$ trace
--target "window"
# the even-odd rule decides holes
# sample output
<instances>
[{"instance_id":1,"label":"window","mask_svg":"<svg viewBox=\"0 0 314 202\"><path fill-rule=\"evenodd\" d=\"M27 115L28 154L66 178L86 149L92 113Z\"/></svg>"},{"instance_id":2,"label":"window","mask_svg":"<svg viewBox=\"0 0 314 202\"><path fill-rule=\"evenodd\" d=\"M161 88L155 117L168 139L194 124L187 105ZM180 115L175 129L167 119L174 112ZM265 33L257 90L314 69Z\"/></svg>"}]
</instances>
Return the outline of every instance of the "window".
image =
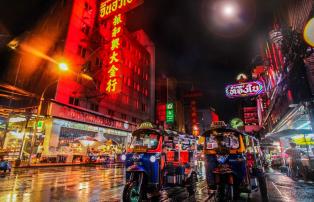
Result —
<instances>
[{"instance_id":1,"label":"window","mask_svg":"<svg viewBox=\"0 0 314 202\"><path fill-rule=\"evenodd\" d=\"M136 109L139 109L139 101L137 100L136 99L135 104Z\"/></svg>"},{"instance_id":2,"label":"window","mask_svg":"<svg viewBox=\"0 0 314 202\"><path fill-rule=\"evenodd\" d=\"M86 61L85 64L83 64L82 72L87 73L89 73L91 69L91 61Z\"/></svg>"},{"instance_id":3,"label":"window","mask_svg":"<svg viewBox=\"0 0 314 202\"><path fill-rule=\"evenodd\" d=\"M95 103L91 103L90 105L90 109L94 111L98 111L99 109L99 105Z\"/></svg>"},{"instance_id":4,"label":"window","mask_svg":"<svg viewBox=\"0 0 314 202\"><path fill-rule=\"evenodd\" d=\"M206 142L206 149L214 149L219 147L218 141L219 143L220 141L220 147L235 149L239 148L239 140L237 135L235 132L225 131L220 131L216 130L218 131L212 131L209 136L207 136L205 140Z\"/></svg>"},{"instance_id":5,"label":"window","mask_svg":"<svg viewBox=\"0 0 314 202\"><path fill-rule=\"evenodd\" d=\"M152 150L157 148L159 139L159 135L158 134L150 133L149 131L145 131L142 133L132 137L130 148L135 149L133 150L142 149L146 150L148 149Z\"/></svg>"},{"instance_id":6,"label":"window","mask_svg":"<svg viewBox=\"0 0 314 202\"><path fill-rule=\"evenodd\" d=\"M109 109L108 112L109 117L110 116L114 116L114 111Z\"/></svg>"},{"instance_id":7,"label":"window","mask_svg":"<svg viewBox=\"0 0 314 202\"><path fill-rule=\"evenodd\" d=\"M95 64L97 67L102 67L102 60L98 57L96 57Z\"/></svg>"},{"instance_id":8,"label":"window","mask_svg":"<svg viewBox=\"0 0 314 202\"><path fill-rule=\"evenodd\" d=\"M84 4L84 9L87 11L91 11L92 9L92 8L86 1Z\"/></svg>"},{"instance_id":9,"label":"window","mask_svg":"<svg viewBox=\"0 0 314 202\"><path fill-rule=\"evenodd\" d=\"M77 54L84 58L85 58L86 54L86 48L85 48L80 45L78 46L78 50Z\"/></svg>"},{"instance_id":10,"label":"window","mask_svg":"<svg viewBox=\"0 0 314 202\"><path fill-rule=\"evenodd\" d=\"M128 86L131 86L131 80L132 79L128 78Z\"/></svg>"},{"instance_id":11,"label":"window","mask_svg":"<svg viewBox=\"0 0 314 202\"><path fill-rule=\"evenodd\" d=\"M122 43L122 47L125 48L126 46L126 41L123 40Z\"/></svg>"},{"instance_id":12,"label":"window","mask_svg":"<svg viewBox=\"0 0 314 202\"><path fill-rule=\"evenodd\" d=\"M130 96L126 95L125 94L123 102L126 104L129 104L129 97Z\"/></svg>"},{"instance_id":13,"label":"window","mask_svg":"<svg viewBox=\"0 0 314 202\"><path fill-rule=\"evenodd\" d=\"M142 102L141 108L142 112L146 112L146 105L143 103Z\"/></svg>"},{"instance_id":14,"label":"window","mask_svg":"<svg viewBox=\"0 0 314 202\"><path fill-rule=\"evenodd\" d=\"M77 106L79 105L79 99L78 98L70 97L69 100L69 104L71 104Z\"/></svg>"},{"instance_id":15,"label":"window","mask_svg":"<svg viewBox=\"0 0 314 202\"><path fill-rule=\"evenodd\" d=\"M137 72L138 74L139 76L141 72L141 71L140 67L139 67Z\"/></svg>"},{"instance_id":16,"label":"window","mask_svg":"<svg viewBox=\"0 0 314 202\"><path fill-rule=\"evenodd\" d=\"M90 30L90 26L86 25L88 24L83 24L81 31L86 35L88 35Z\"/></svg>"},{"instance_id":17,"label":"window","mask_svg":"<svg viewBox=\"0 0 314 202\"><path fill-rule=\"evenodd\" d=\"M122 113L121 116L122 119L124 120L128 119L127 118L126 114Z\"/></svg>"}]
</instances>

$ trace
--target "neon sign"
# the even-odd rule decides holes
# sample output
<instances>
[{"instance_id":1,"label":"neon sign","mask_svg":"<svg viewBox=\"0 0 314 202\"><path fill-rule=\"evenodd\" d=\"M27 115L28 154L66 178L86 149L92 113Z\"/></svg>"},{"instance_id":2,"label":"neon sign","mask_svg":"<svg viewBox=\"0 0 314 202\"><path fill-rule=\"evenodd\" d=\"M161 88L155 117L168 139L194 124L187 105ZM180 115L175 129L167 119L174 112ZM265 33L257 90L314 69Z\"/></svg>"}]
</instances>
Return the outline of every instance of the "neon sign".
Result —
<instances>
[{"instance_id":1,"label":"neon sign","mask_svg":"<svg viewBox=\"0 0 314 202\"><path fill-rule=\"evenodd\" d=\"M264 92L264 88L263 84L259 81L251 81L253 82L248 82L244 83L234 84L226 86L225 90L226 96L230 98L241 97L255 96L260 94Z\"/></svg>"},{"instance_id":2,"label":"neon sign","mask_svg":"<svg viewBox=\"0 0 314 202\"><path fill-rule=\"evenodd\" d=\"M174 103L167 103L166 106L166 123L174 123L174 118L175 114L174 113Z\"/></svg>"},{"instance_id":3,"label":"neon sign","mask_svg":"<svg viewBox=\"0 0 314 202\"><path fill-rule=\"evenodd\" d=\"M143 3L143 0L106 0L100 4L100 14L99 12L100 18L104 19L111 16L116 14L119 12L125 12L134 8L138 6Z\"/></svg>"},{"instance_id":4,"label":"neon sign","mask_svg":"<svg viewBox=\"0 0 314 202\"><path fill-rule=\"evenodd\" d=\"M120 56L119 51L121 42L120 33L122 32L123 26L123 21L122 14L118 14L113 17L112 23L113 27L111 34L110 52L109 63L108 77L109 78L106 84L106 92L110 94L118 93L120 91L119 86L121 85L120 82L119 74L120 64Z\"/></svg>"}]
</instances>

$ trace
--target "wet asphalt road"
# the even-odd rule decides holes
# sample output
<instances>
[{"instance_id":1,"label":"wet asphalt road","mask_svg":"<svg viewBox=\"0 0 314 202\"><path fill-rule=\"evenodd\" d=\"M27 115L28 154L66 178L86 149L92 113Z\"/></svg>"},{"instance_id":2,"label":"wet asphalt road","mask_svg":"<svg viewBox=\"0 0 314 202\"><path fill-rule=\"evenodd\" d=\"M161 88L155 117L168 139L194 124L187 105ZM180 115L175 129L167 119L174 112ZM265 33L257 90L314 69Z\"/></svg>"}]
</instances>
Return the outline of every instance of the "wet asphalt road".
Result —
<instances>
[{"instance_id":1,"label":"wet asphalt road","mask_svg":"<svg viewBox=\"0 0 314 202\"><path fill-rule=\"evenodd\" d=\"M0 178L0 202L30 201L34 202L41 201L109 201L111 202L120 201L124 182L124 168L118 167L105 168L101 166L84 167L76 166L72 167L55 167L43 168L17 169L10 174ZM278 172L270 172L268 176L269 201L314 201L314 184L300 181L294 181ZM181 188L172 188L161 192L161 195L157 201L178 201L182 202L187 201L215 201L207 197L207 190L204 180L198 181L198 190L195 196L189 197L185 190ZM242 195L242 201L261 201L259 193L250 194L250 199L246 195Z\"/></svg>"}]
</instances>

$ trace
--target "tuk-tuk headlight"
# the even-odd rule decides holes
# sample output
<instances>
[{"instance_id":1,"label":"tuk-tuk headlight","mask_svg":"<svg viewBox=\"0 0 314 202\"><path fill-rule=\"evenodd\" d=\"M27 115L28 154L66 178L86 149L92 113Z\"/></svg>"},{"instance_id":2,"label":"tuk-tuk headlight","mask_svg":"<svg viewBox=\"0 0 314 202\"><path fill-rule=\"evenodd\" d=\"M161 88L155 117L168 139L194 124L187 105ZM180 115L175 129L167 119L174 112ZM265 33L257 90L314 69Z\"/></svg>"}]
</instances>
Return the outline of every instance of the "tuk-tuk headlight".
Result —
<instances>
[{"instance_id":1,"label":"tuk-tuk headlight","mask_svg":"<svg viewBox=\"0 0 314 202\"><path fill-rule=\"evenodd\" d=\"M122 161L125 161L126 159L126 155L124 154L122 154L120 158L121 158Z\"/></svg>"},{"instance_id":2,"label":"tuk-tuk headlight","mask_svg":"<svg viewBox=\"0 0 314 202\"><path fill-rule=\"evenodd\" d=\"M151 160L149 161L153 163L157 160L156 159L155 155L151 155L153 156L150 156L149 160Z\"/></svg>"}]
</instances>

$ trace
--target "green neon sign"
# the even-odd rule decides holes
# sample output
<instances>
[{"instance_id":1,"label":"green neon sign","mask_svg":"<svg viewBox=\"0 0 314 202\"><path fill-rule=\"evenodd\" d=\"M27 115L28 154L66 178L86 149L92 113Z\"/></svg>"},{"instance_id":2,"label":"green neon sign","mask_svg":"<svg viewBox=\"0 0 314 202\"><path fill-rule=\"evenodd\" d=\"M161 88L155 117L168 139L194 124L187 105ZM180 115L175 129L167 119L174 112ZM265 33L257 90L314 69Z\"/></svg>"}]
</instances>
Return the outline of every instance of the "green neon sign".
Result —
<instances>
[{"instance_id":1,"label":"green neon sign","mask_svg":"<svg viewBox=\"0 0 314 202\"><path fill-rule=\"evenodd\" d=\"M43 125L43 121L38 121L37 123L37 127L38 129L42 129Z\"/></svg>"},{"instance_id":2,"label":"green neon sign","mask_svg":"<svg viewBox=\"0 0 314 202\"><path fill-rule=\"evenodd\" d=\"M174 109L174 103L167 103L166 106L166 123L174 123L175 116Z\"/></svg>"}]
</instances>

